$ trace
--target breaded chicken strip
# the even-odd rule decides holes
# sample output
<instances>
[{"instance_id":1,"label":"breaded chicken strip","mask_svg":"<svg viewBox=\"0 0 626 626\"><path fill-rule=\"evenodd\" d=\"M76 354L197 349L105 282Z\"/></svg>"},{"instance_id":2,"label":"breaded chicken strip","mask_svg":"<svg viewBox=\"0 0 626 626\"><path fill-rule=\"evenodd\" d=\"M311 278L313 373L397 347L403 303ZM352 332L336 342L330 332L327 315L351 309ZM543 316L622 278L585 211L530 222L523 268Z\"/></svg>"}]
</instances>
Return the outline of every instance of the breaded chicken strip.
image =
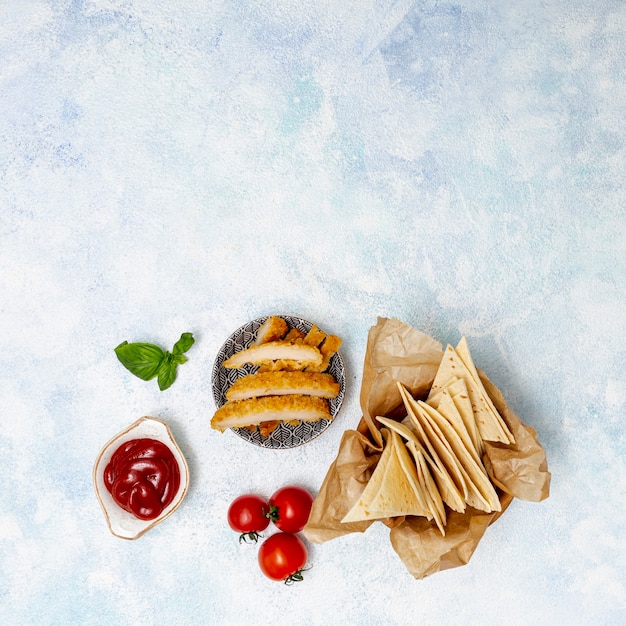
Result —
<instances>
[{"instance_id":1,"label":"breaded chicken strip","mask_svg":"<svg viewBox=\"0 0 626 626\"><path fill-rule=\"evenodd\" d=\"M306 334L301 330L297 328L291 328L287 334L282 340L294 343L300 342L305 338Z\"/></svg>"},{"instance_id":2,"label":"breaded chicken strip","mask_svg":"<svg viewBox=\"0 0 626 626\"><path fill-rule=\"evenodd\" d=\"M296 371L277 371L275 372L264 372L248 375L236 380L226 393L226 399L231 400L242 400L247 398L274 395L302 394L326 398L332 398L338 395L340 386L331 374Z\"/></svg>"},{"instance_id":3,"label":"breaded chicken strip","mask_svg":"<svg viewBox=\"0 0 626 626\"><path fill-rule=\"evenodd\" d=\"M306 335L303 341L308 345L312 345L318 347L323 343L327 336L324 332L319 329L316 325L312 325L311 329L309 331Z\"/></svg>"},{"instance_id":4,"label":"breaded chicken strip","mask_svg":"<svg viewBox=\"0 0 626 626\"><path fill-rule=\"evenodd\" d=\"M299 361L281 359L274 361L265 361L259 365L259 372L267 372L290 371L302 371L304 367L303 363Z\"/></svg>"},{"instance_id":5,"label":"breaded chicken strip","mask_svg":"<svg viewBox=\"0 0 626 626\"><path fill-rule=\"evenodd\" d=\"M303 395L286 395L284 396L269 396L228 402L216 411L211 421L212 428L223 431L229 428L236 428L262 424L269 421L278 420L284 421L292 419L309 422L313 422L323 419L332 420L327 399Z\"/></svg>"},{"instance_id":6,"label":"breaded chicken strip","mask_svg":"<svg viewBox=\"0 0 626 626\"><path fill-rule=\"evenodd\" d=\"M289 330L287 323L283 318L276 316L271 316L260 326L257 332L256 338L252 345L257 346L271 341L275 341L283 339Z\"/></svg>"},{"instance_id":7,"label":"breaded chicken strip","mask_svg":"<svg viewBox=\"0 0 626 626\"><path fill-rule=\"evenodd\" d=\"M328 368L332 357L339 349L343 341L338 336L332 335L328 335L319 349L322 355L322 362L318 364L312 364L306 367L306 371L315 372L323 372Z\"/></svg>"},{"instance_id":8,"label":"breaded chicken strip","mask_svg":"<svg viewBox=\"0 0 626 626\"><path fill-rule=\"evenodd\" d=\"M246 364L262 364L269 362L282 360L289 361L295 361L300 363L299 370L309 366L315 367L322 364L323 358L322 354L318 348L301 343L293 343L281 341L271 341L258 346L253 346L245 350L238 352L233 355L221 364L226 368L239 368Z\"/></svg>"}]
</instances>

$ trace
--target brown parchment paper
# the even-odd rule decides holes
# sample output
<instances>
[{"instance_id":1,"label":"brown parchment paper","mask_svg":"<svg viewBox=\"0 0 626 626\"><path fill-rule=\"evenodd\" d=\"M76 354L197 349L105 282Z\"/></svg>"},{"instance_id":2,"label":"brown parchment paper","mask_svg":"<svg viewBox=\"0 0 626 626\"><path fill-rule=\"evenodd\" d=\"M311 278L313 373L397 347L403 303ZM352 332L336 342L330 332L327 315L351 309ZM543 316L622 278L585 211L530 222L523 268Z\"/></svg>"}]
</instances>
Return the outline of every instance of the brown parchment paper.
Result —
<instances>
[{"instance_id":1,"label":"brown parchment paper","mask_svg":"<svg viewBox=\"0 0 626 626\"><path fill-rule=\"evenodd\" d=\"M379 317L376 325L370 329L364 362L360 399L362 417L356 429L346 431L341 440L337 456L329 468L315 500L304 533L311 542L320 543L354 532L364 532L375 520L343 524L341 520L361 495L379 459L384 443L375 417L379 415L402 419L405 414L396 381L400 381L418 398L427 396L443 354L442 345L418 330L398 320ZM485 442L484 465L499 493L502 512L484 513L470 507L462 514L447 509L446 535L442 536L435 524L422 517L407 516L377 520L390 528L390 543L412 576L419 579L439 571L463 565L468 562L489 525L501 516L514 498L537 502L549 497L550 478L545 452L539 442L535 430L527 426L508 408L502 395L483 372L478 370L485 388L517 441L512 445Z\"/></svg>"}]
</instances>

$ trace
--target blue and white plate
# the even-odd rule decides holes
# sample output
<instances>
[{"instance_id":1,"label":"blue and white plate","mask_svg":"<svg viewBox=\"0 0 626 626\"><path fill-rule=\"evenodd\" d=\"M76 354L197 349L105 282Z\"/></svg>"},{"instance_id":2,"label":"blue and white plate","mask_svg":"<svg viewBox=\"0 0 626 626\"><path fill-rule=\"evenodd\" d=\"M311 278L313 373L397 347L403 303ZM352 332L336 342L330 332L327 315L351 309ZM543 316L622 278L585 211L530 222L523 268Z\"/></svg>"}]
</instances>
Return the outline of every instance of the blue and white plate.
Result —
<instances>
[{"instance_id":1,"label":"blue and white plate","mask_svg":"<svg viewBox=\"0 0 626 626\"><path fill-rule=\"evenodd\" d=\"M236 353L248 348L255 340L258 329L269 318L265 316L248 322L231 334L219 351L214 363L212 373L212 386L214 401L218 408L226 403L226 392L238 378L258 370L258 366L245 366L239 369L223 368L223 362ZM333 420L319 420L315 422L300 422L296 425L282 423L271 433L264 438L257 429L236 428L232 429L238 436L260 447L276 449L287 449L302 445L317 437L329 427ZM345 370L342 355L338 352L331 357L328 371L340 385L339 394L330 401L330 411L333 418L338 414L345 395ZM281 315L290 328L297 328L306 333L311 329L313 323L298 317Z\"/></svg>"}]
</instances>

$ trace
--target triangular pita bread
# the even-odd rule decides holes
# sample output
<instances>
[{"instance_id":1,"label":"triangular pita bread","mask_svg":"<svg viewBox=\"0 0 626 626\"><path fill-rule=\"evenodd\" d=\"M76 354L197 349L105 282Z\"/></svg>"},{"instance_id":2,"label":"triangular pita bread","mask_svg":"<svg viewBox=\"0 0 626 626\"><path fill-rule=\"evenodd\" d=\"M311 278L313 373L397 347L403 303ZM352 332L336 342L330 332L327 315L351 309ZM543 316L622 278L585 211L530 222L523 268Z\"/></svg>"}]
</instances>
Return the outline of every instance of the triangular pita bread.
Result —
<instances>
[{"instance_id":1,"label":"triangular pita bread","mask_svg":"<svg viewBox=\"0 0 626 626\"><path fill-rule=\"evenodd\" d=\"M489 441L497 441L508 444L514 442L513 437L490 400L481 382L477 382L470 371L451 345L448 345L446 349L430 393L429 398L442 390L452 378L463 378L466 384L478 429L482 439Z\"/></svg>"},{"instance_id":2,"label":"triangular pita bread","mask_svg":"<svg viewBox=\"0 0 626 626\"><path fill-rule=\"evenodd\" d=\"M474 458L467 449L461 437L441 413L424 403L419 404L438 427L442 435L449 444L458 463L459 468L467 486L466 503L475 508L486 512L501 511L501 506L497 494L480 460Z\"/></svg>"},{"instance_id":3,"label":"triangular pita bread","mask_svg":"<svg viewBox=\"0 0 626 626\"><path fill-rule=\"evenodd\" d=\"M408 441L407 446L413 455L416 463L418 478L420 486L424 493L430 513L429 519L433 519L441 532L445 537L446 511L440 493L429 469L428 464L423 453L413 441Z\"/></svg>"},{"instance_id":4,"label":"triangular pita bread","mask_svg":"<svg viewBox=\"0 0 626 626\"><path fill-rule=\"evenodd\" d=\"M399 446L406 453L404 445L395 431L384 428L380 430L385 442L382 454L374 471L359 499L342 520L342 522L366 521L408 515L425 515L427 509L419 502L415 489L418 479L415 466L411 463L403 462L398 453ZM408 467L412 468L412 476L407 475L406 471Z\"/></svg>"},{"instance_id":5,"label":"triangular pita bread","mask_svg":"<svg viewBox=\"0 0 626 626\"><path fill-rule=\"evenodd\" d=\"M508 439L508 443L515 443L515 438L500 415L484 387L481 380L472 358L468 344L465 336L463 336L457 345L455 351L460 358L467 369L470 373L474 381L479 388L482 396L490 411ZM488 440L485 436L484 439Z\"/></svg>"},{"instance_id":6,"label":"triangular pita bread","mask_svg":"<svg viewBox=\"0 0 626 626\"><path fill-rule=\"evenodd\" d=\"M465 496L464 489L460 490L450 473L447 466L440 457L436 448L426 432L419 418L416 413L419 409L416 402L404 387L398 382L398 386L413 429L422 445L428 452L426 458L431 464L431 469L442 499L450 508L458 512L464 512L465 508ZM456 476L460 478L460 473L457 469Z\"/></svg>"}]
</instances>

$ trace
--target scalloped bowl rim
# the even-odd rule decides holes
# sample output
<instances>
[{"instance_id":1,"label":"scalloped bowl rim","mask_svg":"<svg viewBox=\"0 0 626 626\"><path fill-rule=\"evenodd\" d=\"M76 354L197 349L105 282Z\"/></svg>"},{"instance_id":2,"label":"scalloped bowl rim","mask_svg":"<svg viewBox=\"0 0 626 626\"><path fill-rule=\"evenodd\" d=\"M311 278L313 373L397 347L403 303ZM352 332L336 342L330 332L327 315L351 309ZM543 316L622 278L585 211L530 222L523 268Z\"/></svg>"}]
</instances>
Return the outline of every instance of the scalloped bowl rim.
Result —
<instances>
[{"instance_id":1,"label":"scalloped bowl rim","mask_svg":"<svg viewBox=\"0 0 626 626\"><path fill-rule=\"evenodd\" d=\"M189 471L187 462L174 437L167 423L160 419L145 415L110 439L102 448L94 464L93 477L95 492L106 519L110 532L115 536L129 540L136 540L171 515L181 504L189 488ZM115 502L104 484L104 471L113 454L122 444L136 438L154 438L168 445L178 463L180 471L180 486L172 502L158 517L152 520L141 520L123 509ZM154 428L149 433L138 437L134 432L143 425L148 424ZM115 517L119 518L119 523L110 516L113 511Z\"/></svg>"}]
</instances>

